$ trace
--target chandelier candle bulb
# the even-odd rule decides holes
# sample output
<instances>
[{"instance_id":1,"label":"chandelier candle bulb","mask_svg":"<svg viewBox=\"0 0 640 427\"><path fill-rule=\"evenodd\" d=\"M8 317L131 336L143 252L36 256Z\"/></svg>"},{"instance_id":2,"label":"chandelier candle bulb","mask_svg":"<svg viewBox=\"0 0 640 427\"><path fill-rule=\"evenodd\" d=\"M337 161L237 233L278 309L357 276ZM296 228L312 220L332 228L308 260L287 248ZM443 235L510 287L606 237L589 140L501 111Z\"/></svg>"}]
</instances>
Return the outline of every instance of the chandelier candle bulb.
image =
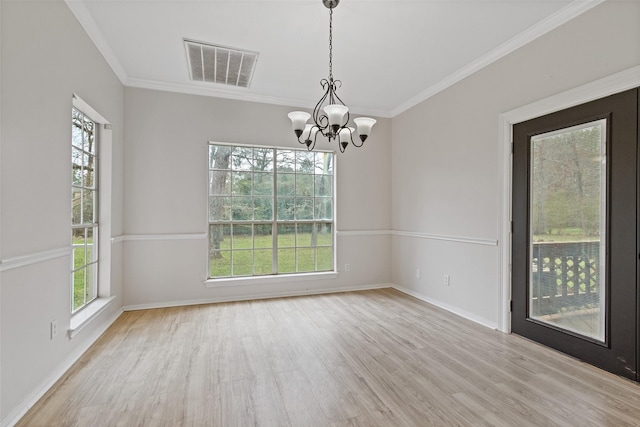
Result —
<instances>
[{"instance_id":1,"label":"chandelier candle bulb","mask_svg":"<svg viewBox=\"0 0 640 427\"><path fill-rule=\"evenodd\" d=\"M336 135L340 129L340 128L344 126L344 116L348 113L348 109L345 105L333 104L323 108L328 117L329 123L332 128L334 135Z\"/></svg>"},{"instance_id":2,"label":"chandelier candle bulb","mask_svg":"<svg viewBox=\"0 0 640 427\"><path fill-rule=\"evenodd\" d=\"M370 134L372 126L376 123L376 120L371 118L365 117L361 117L359 118L355 118L354 121L357 126L358 130L358 134L360 137L362 142L364 142Z\"/></svg>"},{"instance_id":3,"label":"chandelier candle bulb","mask_svg":"<svg viewBox=\"0 0 640 427\"><path fill-rule=\"evenodd\" d=\"M299 137L301 136L305 127L306 123L311 116L310 114L305 112L299 111L293 111L288 114L288 117L291 119L293 128L295 134Z\"/></svg>"},{"instance_id":4,"label":"chandelier candle bulb","mask_svg":"<svg viewBox=\"0 0 640 427\"><path fill-rule=\"evenodd\" d=\"M349 141L352 137L352 135L355 130L354 128L350 127L345 127L339 130L339 138L340 144L343 148L344 149L348 145Z\"/></svg>"}]
</instances>

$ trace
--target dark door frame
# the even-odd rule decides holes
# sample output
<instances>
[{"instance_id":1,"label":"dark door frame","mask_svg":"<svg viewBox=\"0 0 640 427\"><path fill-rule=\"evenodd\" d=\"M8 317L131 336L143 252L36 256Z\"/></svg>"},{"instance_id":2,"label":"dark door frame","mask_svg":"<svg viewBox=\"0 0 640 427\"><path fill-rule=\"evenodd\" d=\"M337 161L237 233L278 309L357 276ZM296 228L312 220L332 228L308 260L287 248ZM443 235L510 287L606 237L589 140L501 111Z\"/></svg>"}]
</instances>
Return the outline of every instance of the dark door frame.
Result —
<instances>
[{"instance_id":1,"label":"dark door frame","mask_svg":"<svg viewBox=\"0 0 640 427\"><path fill-rule=\"evenodd\" d=\"M637 249L638 151L638 126L637 122L638 88L626 91L520 123L514 127L514 159L513 190L513 210L514 226L512 260L512 274L517 283L512 286L513 305L512 318L513 330L520 334L593 364L616 374L637 380L638 315L637 268L638 253ZM531 243L529 239L530 207L530 141L532 136L595 121L607 118L607 234L606 305L602 308L606 310L606 338L604 344L534 320L529 318L530 256Z\"/></svg>"},{"instance_id":2,"label":"dark door frame","mask_svg":"<svg viewBox=\"0 0 640 427\"><path fill-rule=\"evenodd\" d=\"M636 352L637 363L636 368L639 372L636 372L636 379L640 381L640 253L636 258L636 271L638 272L636 280L637 295L637 299L636 303L637 307L636 322L636 329L638 332L638 338L636 342L637 345ZM637 203L636 210L636 220L637 234L636 251L640 251L640 172L637 175L637 184L638 194L636 199ZM639 92L637 108L637 114L638 112L637 121L638 127L637 132L638 142L637 151L636 168L640 171L640 89L637 91Z\"/></svg>"},{"instance_id":3,"label":"dark door frame","mask_svg":"<svg viewBox=\"0 0 640 427\"><path fill-rule=\"evenodd\" d=\"M498 229L498 261L497 270L499 284L496 319L496 328L505 333L511 333L511 314L510 310L511 294L511 220L512 150L512 129L514 124L577 105L640 86L640 66L635 66L569 90L542 99L505 112L499 115L498 122L499 130L498 145L499 185L501 189L501 198L499 202ZM637 353L640 354L640 346Z\"/></svg>"}]
</instances>

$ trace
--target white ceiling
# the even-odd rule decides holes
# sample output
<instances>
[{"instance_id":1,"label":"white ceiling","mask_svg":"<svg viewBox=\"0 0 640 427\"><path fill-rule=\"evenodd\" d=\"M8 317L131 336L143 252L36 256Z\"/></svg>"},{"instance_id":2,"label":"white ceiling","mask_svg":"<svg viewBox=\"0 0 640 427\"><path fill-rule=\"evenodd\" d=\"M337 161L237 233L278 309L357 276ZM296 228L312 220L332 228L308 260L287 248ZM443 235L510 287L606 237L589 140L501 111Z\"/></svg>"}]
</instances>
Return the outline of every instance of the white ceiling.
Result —
<instances>
[{"instance_id":1,"label":"white ceiling","mask_svg":"<svg viewBox=\"0 0 640 427\"><path fill-rule=\"evenodd\" d=\"M328 29L329 13L320 0L135 0L66 0L69 6L119 77L125 85L313 108L323 93L319 81L328 76ZM334 43L333 75L344 82L338 93L346 104L356 113L392 117L599 3L602 0L385 0L343 0L334 11ZM251 85L248 89L190 81L184 43L186 38L260 53Z\"/></svg>"}]
</instances>

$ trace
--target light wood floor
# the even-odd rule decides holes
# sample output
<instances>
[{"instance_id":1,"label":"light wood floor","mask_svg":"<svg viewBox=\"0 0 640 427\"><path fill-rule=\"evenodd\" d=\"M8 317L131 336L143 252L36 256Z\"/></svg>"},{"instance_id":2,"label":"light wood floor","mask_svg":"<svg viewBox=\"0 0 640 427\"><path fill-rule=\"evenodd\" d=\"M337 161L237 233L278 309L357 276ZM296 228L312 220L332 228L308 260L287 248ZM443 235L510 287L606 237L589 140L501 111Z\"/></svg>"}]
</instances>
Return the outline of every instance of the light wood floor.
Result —
<instances>
[{"instance_id":1,"label":"light wood floor","mask_svg":"<svg viewBox=\"0 0 640 427\"><path fill-rule=\"evenodd\" d=\"M506 335L475 324L396 291L387 289L372 291L126 312L17 425L29 426L413 426L640 426L640 386L513 335Z\"/></svg>"}]
</instances>

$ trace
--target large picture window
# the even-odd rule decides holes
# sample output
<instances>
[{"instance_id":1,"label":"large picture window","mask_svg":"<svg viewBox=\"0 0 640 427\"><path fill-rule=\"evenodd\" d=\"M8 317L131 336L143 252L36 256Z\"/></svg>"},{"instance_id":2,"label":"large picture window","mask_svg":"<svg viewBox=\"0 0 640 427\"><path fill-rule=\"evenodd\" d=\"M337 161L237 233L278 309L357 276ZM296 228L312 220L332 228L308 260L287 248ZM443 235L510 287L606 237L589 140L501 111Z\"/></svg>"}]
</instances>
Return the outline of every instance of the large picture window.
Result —
<instances>
[{"instance_id":1,"label":"large picture window","mask_svg":"<svg viewBox=\"0 0 640 427\"><path fill-rule=\"evenodd\" d=\"M329 271L334 270L334 155L330 152L287 149L259 146L246 146L211 143L209 147L209 278L220 278Z\"/></svg>"},{"instance_id":2,"label":"large picture window","mask_svg":"<svg viewBox=\"0 0 640 427\"><path fill-rule=\"evenodd\" d=\"M97 207L98 196L97 169L98 163L97 152L96 123L78 109L72 108L72 185L71 198L72 216L71 221L72 243L72 261L71 284L72 313L78 311L97 297L98 257L98 211Z\"/></svg>"}]
</instances>

